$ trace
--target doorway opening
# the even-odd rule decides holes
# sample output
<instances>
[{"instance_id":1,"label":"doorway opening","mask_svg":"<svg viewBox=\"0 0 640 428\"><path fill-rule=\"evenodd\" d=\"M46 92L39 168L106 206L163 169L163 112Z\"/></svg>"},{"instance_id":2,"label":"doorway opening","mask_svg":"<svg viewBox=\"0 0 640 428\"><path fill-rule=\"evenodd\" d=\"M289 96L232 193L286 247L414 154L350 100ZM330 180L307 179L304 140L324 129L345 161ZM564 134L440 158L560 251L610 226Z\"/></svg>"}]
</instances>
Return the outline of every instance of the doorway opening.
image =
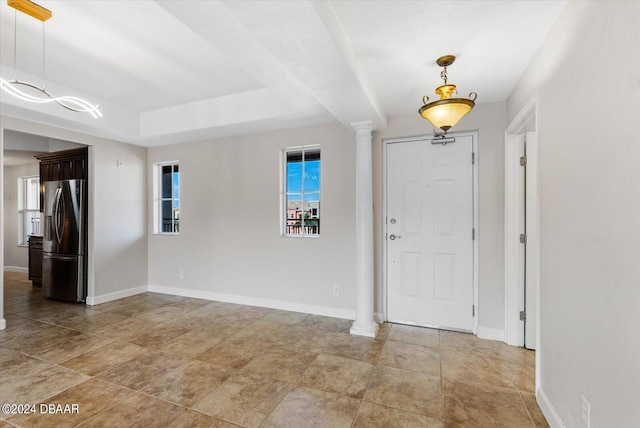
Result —
<instances>
[{"instance_id":1,"label":"doorway opening","mask_svg":"<svg viewBox=\"0 0 640 428\"><path fill-rule=\"evenodd\" d=\"M539 351L539 308L538 304L540 295L540 241L539 180L538 157L539 147L537 129L537 97L533 97L507 128L505 135L505 341L509 344ZM536 352L536 386L538 383L539 352Z\"/></svg>"}]
</instances>

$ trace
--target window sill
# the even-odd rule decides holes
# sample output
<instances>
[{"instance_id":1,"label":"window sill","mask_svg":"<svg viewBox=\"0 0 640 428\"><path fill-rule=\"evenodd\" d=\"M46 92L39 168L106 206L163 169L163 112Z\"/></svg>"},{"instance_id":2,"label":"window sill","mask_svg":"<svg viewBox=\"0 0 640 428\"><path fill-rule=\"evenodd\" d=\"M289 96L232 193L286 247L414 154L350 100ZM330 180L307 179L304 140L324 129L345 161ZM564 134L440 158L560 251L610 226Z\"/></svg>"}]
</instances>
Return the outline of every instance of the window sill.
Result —
<instances>
[{"instance_id":1,"label":"window sill","mask_svg":"<svg viewBox=\"0 0 640 428\"><path fill-rule=\"evenodd\" d=\"M177 233L170 233L154 232L153 235L160 236L178 236L181 234Z\"/></svg>"},{"instance_id":2,"label":"window sill","mask_svg":"<svg viewBox=\"0 0 640 428\"><path fill-rule=\"evenodd\" d=\"M288 235L284 234L280 236L284 238L303 239L319 239L320 237L320 235Z\"/></svg>"},{"instance_id":3,"label":"window sill","mask_svg":"<svg viewBox=\"0 0 640 428\"><path fill-rule=\"evenodd\" d=\"M28 243L24 243L26 244L17 244L18 247L21 247L28 248L29 244L28 246Z\"/></svg>"}]
</instances>

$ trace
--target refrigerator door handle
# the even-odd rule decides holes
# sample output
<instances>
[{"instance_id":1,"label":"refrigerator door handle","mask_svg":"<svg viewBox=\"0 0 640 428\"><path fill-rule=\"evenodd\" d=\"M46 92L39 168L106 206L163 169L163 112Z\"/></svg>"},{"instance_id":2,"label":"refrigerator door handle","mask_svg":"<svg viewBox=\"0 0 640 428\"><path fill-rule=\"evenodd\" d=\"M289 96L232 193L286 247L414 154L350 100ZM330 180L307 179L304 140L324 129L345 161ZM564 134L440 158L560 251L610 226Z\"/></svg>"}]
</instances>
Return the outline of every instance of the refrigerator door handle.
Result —
<instances>
[{"instance_id":1,"label":"refrigerator door handle","mask_svg":"<svg viewBox=\"0 0 640 428\"><path fill-rule=\"evenodd\" d=\"M43 259L47 259L48 260L52 259L64 261L73 261L77 259L77 256L70 256L54 255L47 253L43 253Z\"/></svg>"},{"instance_id":2,"label":"refrigerator door handle","mask_svg":"<svg viewBox=\"0 0 640 428\"><path fill-rule=\"evenodd\" d=\"M64 210L64 204L62 188L58 187L56 190L54 209L55 223L54 223L57 241L58 241L58 245L61 245L62 237L63 236L62 231L63 226L64 228L63 219L63 212L60 207L62 203Z\"/></svg>"}]
</instances>

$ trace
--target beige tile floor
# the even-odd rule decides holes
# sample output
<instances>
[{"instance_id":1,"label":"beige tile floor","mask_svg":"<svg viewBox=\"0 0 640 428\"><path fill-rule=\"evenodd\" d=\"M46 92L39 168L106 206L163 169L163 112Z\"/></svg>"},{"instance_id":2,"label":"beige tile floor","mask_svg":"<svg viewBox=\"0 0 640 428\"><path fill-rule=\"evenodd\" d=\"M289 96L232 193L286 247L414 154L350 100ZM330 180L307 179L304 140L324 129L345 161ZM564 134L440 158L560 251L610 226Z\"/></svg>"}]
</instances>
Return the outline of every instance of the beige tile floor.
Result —
<instances>
[{"instance_id":1,"label":"beige tile floor","mask_svg":"<svg viewBox=\"0 0 640 428\"><path fill-rule=\"evenodd\" d=\"M534 352L480 339L472 335L399 325L383 324L376 339L349 336L350 321L325 317L150 293L143 294L92 307L57 302L40 298L40 290L32 287L25 274L5 273L4 303L8 328L0 333L0 403L41 404L78 404L78 414L0 415L0 427L118 427L404 427L535 427L548 426L534 399Z\"/></svg>"}]
</instances>

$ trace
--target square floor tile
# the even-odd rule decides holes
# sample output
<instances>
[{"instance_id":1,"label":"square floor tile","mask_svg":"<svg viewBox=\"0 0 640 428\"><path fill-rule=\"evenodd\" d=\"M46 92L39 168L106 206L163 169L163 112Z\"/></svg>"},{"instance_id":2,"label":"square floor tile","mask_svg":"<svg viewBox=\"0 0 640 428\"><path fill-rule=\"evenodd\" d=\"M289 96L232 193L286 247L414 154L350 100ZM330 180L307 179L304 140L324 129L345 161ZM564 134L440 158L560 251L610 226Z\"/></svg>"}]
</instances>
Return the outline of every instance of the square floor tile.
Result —
<instances>
[{"instance_id":1,"label":"square floor tile","mask_svg":"<svg viewBox=\"0 0 640 428\"><path fill-rule=\"evenodd\" d=\"M186 413L187 409L150 396L138 393L132 393L131 397L116 404L98 414L87 421L84 426L95 428L101 428L122 427L133 428L166 427L177 421Z\"/></svg>"},{"instance_id":2,"label":"square floor tile","mask_svg":"<svg viewBox=\"0 0 640 428\"><path fill-rule=\"evenodd\" d=\"M438 349L440 345L440 332L436 329L396 324L392 324L387 339L387 341L401 342Z\"/></svg>"},{"instance_id":3,"label":"square floor tile","mask_svg":"<svg viewBox=\"0 0 640 428\"><path fill-rule=\"evenodd\" d=\"M427 347L405 343L388 341L384 346L378 362L379 365L413 371L440 376L440 353L438 348Z\"/></svg>"},{"instance_id":4,"label":"square floor tile","mask_svg":"<svg viewBox=\"0 0 640 428\"><path fill-rule=\"evenodd\" d=\"M266 428L272 427L291 428L298 428L302 424L306 427L315 427L350 428L359 406L360 400L336 394L303 387L298 387L285 396L261 427Z\"/></svg>"},{"instance_id":5,"label":"square floor tile","mask_svg":"<svg viewBox=\"0 0 640 428\"><path fill-rule=\"evenodd\" d=\"M17 415L7 420L19 426L38 427L54 427L59 428L77 426L106 409L132 397L133 392L124 388L95 379L90 379L45 400L45 404L78 405L78 411L70 413L46 414L39 413L27 415Z\"/></svg>"},{"instance_id":6,"label":"square floor tile","mask_svg":"<svg viewBox=\"0 0 640 428\"><path fill-rule=\"evenodd\" d=\"M363 401L359 409L352 428L387 428L391 427L414 428L443 428L445 424L443 420L400 410L377 404Z\"/></svg>"},{"instance_id":7,"label":"square floor tile","mask_svg":"<svg viewBox=\"0 0 640 428\"><path fill-rule=\"evenodd\" d=\"M240 369L268 348L270 347L270 344L257 340L241 338L229 338L215 345L210 349L199 356L199 360L223 367L235 369Z\"/></svg>"},{"instance_id":8,"label":"square floor tile","mask_svg":"<svg viewBox=\"0 0 640 428\"><path fill-rule=\"evenodd\" d=\"M193 409L226 421L250 428L258 427L269 415L291 388L292 384L258 376L235 375L228 379L218 388L194 405Z\"/></svg>"},{"instance_id":9,"label":"square floor tile","mask_svg":"<svg viewBox=\"0 0 640 428\"><path fill-rule=\"evenodd\" d=\"M183 406L190 407L198 401L221 385L231 374L228 370L215 367L203 362L195 360L191 360L169 370L165 373L155 378L140 391L148 394Z\"/></svg>"},{"instance_id":10,"label":"square floor tile","mask_svg":"<svg viewBox=\"0 0 640 428\"><path fill-rule=\"evenodd\" d=\"M253 359L243 368L243 372L247 372L295 384L298 380L316 358L318 354L304 351L287 346L277 346L270 347L258 356Z\"/></svg>"},{"instance_id":11,"label":"square floor tile","mask_svg":"<svg viewBox=\"0 0 640 428\"><path fill-rule=\"evenodd\" d=\"M328 354L320 354L298 382L299 385L329 392L337 393L360 399L363 397L375 366L365 362Z\"/></svg>"},{"instance_id":12,"label":"square floor tile","mask_svg":"<svg viewBox=\"0 0 640 428\"><path fill-rule=\"evenodd\" d=\"M62 365L71 369L93 376L97 375L106 370L133 359L145 353L149 353L150 351L140 346L120 341L113 341L101 347L64 362Z\"/></svg>"},{"instance_id":13,"label":"square floor tile","mask_svg":"<svg viewBox=\"0 0 640 428\"><path fill-rule=\"evenodd\" d=\"M16 404L21 403L38 403L71 387L89 379L89 377L85 375L63 367L54 365L22 377L9 379L8 381L3 380L0 390L0 403Z\"/></svg>"},{"instance_id":14,"label":"square floor tile","mask_svg":"<svg viewBox=\"0 0 640 428\"><path fill-rule=\"evenodd\" d=\"M397 369L379 366L375 369L363 400L415 413L438 418L442 417L441 381L440 377Z\"/></svg>"},{"instance_id":15,"label":"square floor tile","mask_svg":"<svg viewBox=\"0 0 640 428\"><path fill-rule=\"evenodd\" d=\"M524 401L517 390L507 389L486 385L480 385L443 378L444 419L465 424L471 426L486 426L509 427L531 426L532 422L526 409Z\"/></svg>"},{"instance_id":16,"label":"square floor tile","mask_svg":"<svg viewBox=\"0 0 640 428\"><path fill-rule=\"evenodd\" d=\"M186 361L184 358L167 354L156 352L141 355L108 370L99 375L99 378L109 382L121 385L134 390L138 390L148 385L172 369L177 367Z\"/></svg>"}]
</instances>

